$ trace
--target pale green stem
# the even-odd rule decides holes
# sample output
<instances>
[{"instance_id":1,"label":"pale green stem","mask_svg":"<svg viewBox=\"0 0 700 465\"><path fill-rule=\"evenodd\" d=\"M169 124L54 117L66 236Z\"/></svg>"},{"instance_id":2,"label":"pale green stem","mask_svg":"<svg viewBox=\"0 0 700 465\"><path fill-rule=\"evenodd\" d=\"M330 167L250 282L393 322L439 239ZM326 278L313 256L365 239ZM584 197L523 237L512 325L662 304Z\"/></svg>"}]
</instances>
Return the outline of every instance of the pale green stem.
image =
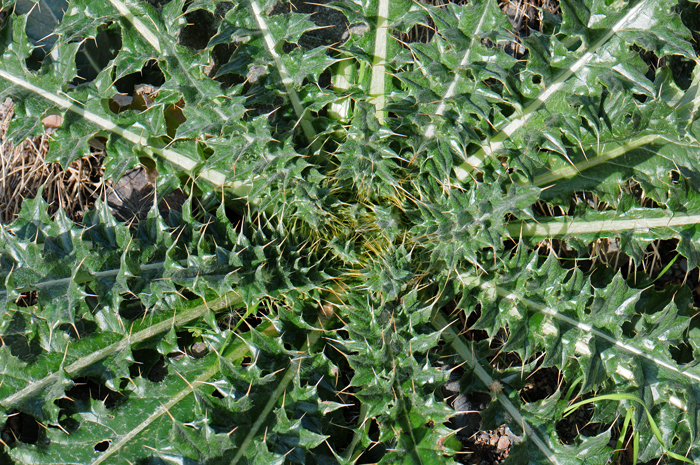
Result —
<instances>
[{"instance_id":1,"label":"pale green stem","mask_svg":"<svg viewBox=\"0 0 700 465\"><path fill-rule=\"evenodd\" d=\"M579 174L583 171L604 163L608 162L630 151L654 142L659 139L666 139L661 135L654 134L643 136L596 156L585 161L574 165L569 165L544 175L539 176L534 179L535 186L547 186L559 180L573 177Z\"/></svg>"},{"instance_id":2,"label":"pale green stem","mask_svg":"<svg viewBox=\"0 0 700 465\"><path fill-rule=\"evenodd\" d=\"M69 377L76 377L85 369L103 360L111 355L171 329L175 327L179 327L205 315L210 311L217 311L241 303L242 299L235 291L231 291L210 302L206 302L163 321L112 344L76 361L63 369L64 373ZM36 381L23 389L0 401L0 405L3 409L8 410L15 406L20 404L26 399L46 389L52 384L61 381L61 375L57 372Z\"/></svg>"},{"instance_id":3,"label":"pale green stem","mask_svg":"<svg viewBox=\"0 0 700 465\"><path fill-rule=\"evenodd\" d=\"M50 93L20 78L0 69L0 76L6 80L22 87L55 104L65 110L73 112L103 129L118 135L138 146L143 147L145 151L153 153L186 171L190 172L196 167L197 162L168 148L162 148L149 147L147 138L119 126L109 120L89 111L78 105L68 98ZM198 175L215 186L224 186L230 189L234 195L245 197L252 187L248 184L241 182L229 183L224 174L216 170L208 169L203 171Z\"/></svg>"},{"instance_id":4,"label":"pale green stem","mask_svg":"<svg viewBox=\"0 0 700 465\"><path fill-rule=\"evenodd\" d=\"M457 352L460 357L467 364L486 387L491 386L494 380L486 371L475 357L473 347L468 347L452 328L443 315L438 312L432 322L434 328L441 331L445 342L450 343ZM558 464L560 463L554 454L537 434L512 403L505 392L492 392L503 407L513 420L515 424L520 425L527 436L547 458L551 464Z\"/></svg>"},{"instance_id":5,"label":"pale green stem","mask_svg":"<svg viewBox=\"0 0 700 465\"><path fill-rule=\"evenodd\" d=\"M284 375L262 411L259 415L255 422L250 428L248 433L233 459L230 465L236 465L243 457L248 448L255 438L257 433L280 398L285 392L289 384L297 373L304 358L304 355L291 360L291 362ZM318 340L322 336L322 331L313 331L308 336L307 341L302 350L311 348ZM329 319L325 317L321 317L319 327L323 327L323 323Z\"/></svg>"},{"instance_id":6,"label":"pale green stem","mask_svg":"<svg viewBox=\"0 0 700 465\"><path fill-rule=\"evenodd\" d=\"M158 39L144 23L138 18L134 16L129 7L128 7L122 2L118 0L109 0L112 5L128 20L151 45L160 56L162 53L161 45Z\"/></svg>"},{"instance_id":7,"label":"pale green stem","mask_svg":"<svg viewBox=\"0 0 700 465\"><path fill-rule=\"evenodd\" d=\"M169 412L170 409L189 395L194 392L195 386L206 383L213 375L219 372L219 367L215 364L201 375L197 377L195 381L186 388L181 391L167 402L159 407L143 421L113 444L91 464L98 465L104 462L113 455L118 452L144 430L160 417Z\"/></svg>"},{"instance_id":8,"label":"pale green stem","mask_svg":"<svg viewBox=\"0 0 700 465\"><path fill-rule=\"evenodd\" d=\"M353 82L356 71L356 63L354 59L344 59L337 63L336 72L333 77L332 81L334 89L340 91L348 90ZM342 123L347 123L349 120L351 105L351 101L348 97L339 102L335 102L331 104L328 113L334 119Z\"/></svg>"},{"instance_id":9,"label":"pale green stem","mask_svg":"<svg viewBox=\"0 0 700 465\"><path fill-rule=\"evenodd\" d=\"M541 223L537 223L521 221L508 224L508 232L511 237L541 237L574 236L589 234L603 235L607 233L617 236L622 231L634 230L639 231L646 231L656 228L672 228L700 224L700 214L683 214L679 213L672 216L666 216L654 218L641 218L619 219L614 218L601 220L575 220L569 217L558 218Z\"/></svg>"},{"instance_id":10,"label":"pale green stem","mask_svg":"<svg viewBox=\"0 0 700 465\"><path fill-rule=\"evenodd\" d=\"M113 270L100 271L93 274L79 274L74 277L61 278L38 282L29 286L13 289L17 292L24 292L61 285L67 285L73 281L77 284L81 284L94 281L99 279L110 278L118 275L121 269L111 269ZM150 264L140 265L141 272L146 272L163 268L166 262L155 262ZM0 296L7 295L7 288L0 290ZM180 265L187 266L187 260L179 260ZM0 274L0 280L8 275L6 274Z\"/></svg>"},{"instance_id":11,"label":"pale green stem","mask_svg":"<svg viewBox=\"0 0 700 465\"><path fill-rule=\"evenodd\" d=\"M472 35L469 46L466 50L460 62L458 70L468 66L471 50L476 40L480 40L479 35L481 34L483 25L490 12L488 6L485 6L482 14ZM446 110L446 106L445 101L454 96L458 84L460 80L460 73L455 71L453 80L450 84L445 94L442 98L435 112L436 116L443 116ZM425 138L433 138L435 134L435 124L431 123L425 131Z\"/></svg>"},{"instance_id":12,"label":"pale green stem","mask_svg":"<svg viewBox=\"0 0 700 465\"><path fill-rule=\"evenodd\" d=\"M647 6L650 0L642 1L632 8L610 29L583 54L572 66L561 72L553 82L529 105L523 111L522 115L505 126L497 135L492 138L474 154L467 157L466 161L454 170L460 181L465 182L473 171L481 167L486 157L491 155L503 149L505 141L509 139L516 131L523 127L526 123L535 113L551 96L556 94L561 90L568 79L591 61L595 56L598 49L602 46L614 35L623 29L636 18L643 8Z\"/></svg>"},{"instance_id":13,"label":"pale green stem","mask_svg":"<svg viewBox=\"0 0 700 465\"><path fill-rule=\"evenodd\" d=\"M386 111L384 110L386 103L386 81L387 77L386 64L386 58L388 42L388 30L389 6L390 0L379 0L375 42L374 56L372 66L372 73L370 85L370 95L371 101L375 106L377 119L381 122L385 120L386 116Z\"/></svg>"},{"instance_id":14,"label":"pale green stem","mask_svg":"<svg viewBox=\"0 0 700 465\"><path fill-rule=\"evenodd\" d=\"M305 117L303 108L295 88L293 80L276 49L275 41L269 29L257 0L252 0L250 2L254 16L259 28L263 35L268 51L272 56L275 62L276 66L296 114L299 120L306 139L311 143L315 140L316 135L312 125L309 120Z\"/></svg>"},{"instance_id":15,"label":"pale green stem","mask_svg":"<svg viewBox=\"0 0 700 465\"><path fill-rule=\"evenodd\" d=\"M516 304L525 306L537 312L550 316L582 331L604 340L618 348L639 357L645 358L655 364L696 382L700 381L700 376L679 369L675 366L649 354L647 350L640 349L632 345L616 339L588 324L582 323L572 318L562 314L556 309L531 300L498 286L497 284L469 274L461 274L460 279L465 285L477 287L486 290L493 290L502 298ZM669 402L682 410L686 409L685 402L671 395ZM579 342L576 349L582 352L588 350L587 343ZM628 376L622 369L622 376Z\"/></svg>"},{"instance_id":16,"label":"pale green stem","mask_svg":"<svg viewBox=\"0 0 700 465\"><path fill-rule=\"evenodd\" d=\"M195 388L202 384L206 384L211 377L220 372L220 366L218 363L213 365L202 374L192 383L188 383L188 386L167 402L161 406L131 431L109 447L107 451L91 464L97 465L103 462L108 458L118 452L123 446L128 444L131 440L139 434L159 418L168 413L170 409L189 395L194 392ZM249 352L249 348L247 344L241 343L238 348L226 357L230 360L235 360Z\"/></svg>"}]
</instances>

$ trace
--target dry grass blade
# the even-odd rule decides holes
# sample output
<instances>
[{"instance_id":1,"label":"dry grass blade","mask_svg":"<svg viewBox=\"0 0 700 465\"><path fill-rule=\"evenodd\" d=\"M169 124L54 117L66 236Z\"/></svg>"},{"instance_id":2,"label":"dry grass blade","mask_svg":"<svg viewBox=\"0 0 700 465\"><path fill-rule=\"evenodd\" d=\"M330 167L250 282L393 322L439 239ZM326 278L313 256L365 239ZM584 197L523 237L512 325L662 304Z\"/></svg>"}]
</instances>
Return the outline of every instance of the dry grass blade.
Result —
<instances>
[{"instance_id":1,"label":"dry grass blade","mask_svg":"<svg viewBox=\"0 0 700 465\"><path fill-rule=\"evenodd\" d=\"M49 204L49 213L53 214L60 208L64 209L69 217L75 220L80 220L83 214L104 191L102 160L105 154L97 152L74 161L65 172L57 163L46 163L45 158L49 148L49 134L27 139L17 146L5 141L5 135L13 115L14 103L8 99L0 105L0 223L9 224L17 217L25 198L34 198L42 185L44 198Z\"/></svg>"}]
</instances>

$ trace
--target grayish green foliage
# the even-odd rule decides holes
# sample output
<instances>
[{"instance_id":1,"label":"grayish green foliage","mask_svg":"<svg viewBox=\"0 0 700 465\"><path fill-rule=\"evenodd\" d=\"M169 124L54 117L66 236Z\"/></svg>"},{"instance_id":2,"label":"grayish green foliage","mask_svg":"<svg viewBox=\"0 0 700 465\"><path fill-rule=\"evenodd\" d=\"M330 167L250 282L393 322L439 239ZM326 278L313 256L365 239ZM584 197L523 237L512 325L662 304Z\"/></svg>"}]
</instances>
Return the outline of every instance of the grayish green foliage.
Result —
<instances>
[{"instance_id":1,"label":"grayish green foliage","mask_svg":"<svg viewBox=\"0 0 700 465\"><path fill-rule=\"evenodd\" d=\"M700 398L700 346L692 295L687 287L636 288L619 273L585 274L533 249L537 242L558 237L585 251L592 240L620 237L622 250L639 262L650 240L675 238L690 267L700 265L700 125L695 114L700 102L700 72L686 73L698 62L680 12L696 6L664 0L617 1L564 0L561 18L548 17L543 31L522 39L527 53L519 60L505 52L515 34L495 0L437 7L401 0L338 1L327 4L347 18L348 35L309 49L303 39L319 32L314 16L277 3L173 0L157 8L145 2L72 0L53 26L55 42L39 44L32 15L13 13L0 28L0 101L12 97L16 111L7 137L16 142L42 131L42 116L61 113L64 124L51 136L50 160L65 166L88 152L91 138L106 140L106 176L116 179L140 161L158 167L158 200L178 187L191 194L181 210L162 217L156 205L134 228L116 221L102 200L76 225L60 211L51 219L41 196L26 200L18 219L0 229L0 425L21 412L42 423L35 441L17 440L4 449L16 463L253 463L452 463L461 446L446 423L452 414L441 389L454 366L465 363L461 393L483 392L494 379L504 387L483 413L483 429L506 423L525 440L512 448L509 463L604 463L614 453L610 441L632 401L596 403L591 421L602 426L595 434L564 445L555 426L574 398L621 393L640 399L651 414L635 411L641 462L669 453L700 461L697 403ZM507 328L504 350L518 354L524 365L499 370L488 364L489 340L468 345L448 324L454 308L480 315L473 326L493 338ZM526 404L518 394L537 365L559 367L568 387L543 400ZM566 206L577 191L592 191L613 208L602 212L580 205L566 218L540 219L531 206L539 199ZM151 106L114 112L114 95L143 80L159 87ZM427 24L435 31L428 43L401 44L393 35ZM210 18L211 33L198 45L187 22L195 12ZM354 81L337 86L332 74L349 60ZM634 179L656 208L645 206L624 187ZM683 344L691 350L693 362L681 365L671 355ZM21 307L20 295L36 290L37 302ZM643 58L651 54L672 65L653 68ZM338 102L350 102L346 116L328 109ZM194 354L192 342L205 344L206 354ZM386 20L390 35L376 29Z\"/></svg>"}]
</instances>

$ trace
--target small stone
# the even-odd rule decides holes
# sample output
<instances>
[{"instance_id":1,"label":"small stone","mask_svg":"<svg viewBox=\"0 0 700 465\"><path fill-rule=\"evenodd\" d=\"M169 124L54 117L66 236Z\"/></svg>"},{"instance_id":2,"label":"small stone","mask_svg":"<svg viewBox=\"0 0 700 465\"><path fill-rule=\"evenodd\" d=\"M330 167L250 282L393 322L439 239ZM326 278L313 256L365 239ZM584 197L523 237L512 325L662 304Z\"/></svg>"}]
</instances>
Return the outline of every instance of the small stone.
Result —
<instances>
[{"instance_id":1,"label":"small stone","mask_svg":"<svg viewBox=\"0 0 700 465\"><path fill-rule=\"evenodd\" d=\"M321 313L324 317L329 318L334 316L334 309L332 305L330 304L326 304L321 306Z\"/></svg>"},{"instance_id":2,"label":"small stone","mask_svg":"<svg viewBox=\"0 0 700 465\"><path fill-rule=\"evenodd\" d=\"M606 253L608 254L612 254L616 253L620 251L620 246L619 241L620 240L616 239L608 242L607 246L607 250Z\"/></svg>"},{"instance_id":3,"label":"small stone","mask_svg":"<svg viewBox=\"0 0 700 465\"><path fill-rule=\"evenodd\" d=\"M505 450L509 448L510 446L510 441L508 437L509 436L501 436L499 440L498 439L497 448L500 450Z\"/></svg>"},{"instance_id":4,"label":"small stone","mask_svg":"<svg viewBox=\"0 0 700 465\"><path fill-rule=\"evenodd\" d=\"M267 67L258 65L254 65L250 67L250 68L246 78L250 83L254 83L262 76L267 72Z\"/></svg>"},{"instance_id":5,"label":"small stone","mask_svg":"<svg viewBox=\"0 0 700 465\"><path fill-rule=\"evenodd\" d=\"M198 342L192 345L191 352L192 356L197 359L197 358L201 358L205 356L207 352L207 347L205 343L201 342Z\"/></svg>"},{"instance_id":6,"label":"small stone","mask_svg":"<svg viewBox=\"0 0 700 465\"><path fill-rule=\"evenodd\" d=\"M456 392L458 393L460 389L460 385L459 381L454 381L456 382L450 382L446 383L444 387L446 391Z\"/></svg>"},{"instance_id":7,"label":"small stone","mask_svg":"<svg viewBox=\"0 0 700 465\"><path fill-rule=\"evenodd\" d=\"M177 361L181 360L185 355L185 353L180 351L176 351L178 352L172 352L166 355L171 359Z\"/></svg>"},{"instance_id":8,"label":"small stone","mask_svg":"<svg viewBox=\"0 0 700 465\"><path fill-rule=\"evenodd\" d=\"M352 25L348 27L347 31L344 32L341 38L344 41L349 39L350 35L354 35L359 36L363 35L369 31L369 26L363 22L358 24Z\"/></svg>"},{"instance_id":9,"label":"small stone","mask_svg":"<svg viewBox=\"0 0 700 465\"><path fill-rule=\"evenodd\" d=\"M148 212L152 206L155 198L154 191L155 191L153 183L149 179L148 172L145 167L139 167L126 172L116 184L108 188L107 195L107 202L113 213L118 220L132 223L134 219L139 220L146 218Z\"/></svg>"},{"instance_id":10,"label":"small stone","mask_svg":"<svg viewBox=\"0 0 700 465\"><path fill-rule=\"evenodd\" d=\"M138 96L143 102L144 108L149 108L153 105L156 96L158 92L158 88L148 84L139 84L135 86L135 100Z\"/></svg>"},{"instance_id":11,"label":"small stone","mask_svg":"<svg viewBox=\"0 0 700 465\"><path fill-rule=\"evenodd\" d=\"M42 119L42 122L47 130L50 129L55 129L60 127L62 123L63 119L60 115L51 114L47 116Z\"/></svg>"},{"instance_id":12,"label":"small stone","mask_svg":"<svg viewBox=\"0 0 700 465\"><path fill-rule=\"evenodd\" d=\"M130 106L133 101L133 97L129 95L117 93L111 98L117 104L119 110L125 109L125 108Z\"/></svg>"},{"instance_id":13,"label":"small stone","mask_svg":"<svg viewBox=\"0 0 700 465\"><path fill-rule=\"evenodd\" d=\"M506 426L505 429L505 433L509 439L509 442L514 444L518 444L523 441L524 438L521 436L519 436L512 432L508 426Z\"/></svg>"}]
</instances>

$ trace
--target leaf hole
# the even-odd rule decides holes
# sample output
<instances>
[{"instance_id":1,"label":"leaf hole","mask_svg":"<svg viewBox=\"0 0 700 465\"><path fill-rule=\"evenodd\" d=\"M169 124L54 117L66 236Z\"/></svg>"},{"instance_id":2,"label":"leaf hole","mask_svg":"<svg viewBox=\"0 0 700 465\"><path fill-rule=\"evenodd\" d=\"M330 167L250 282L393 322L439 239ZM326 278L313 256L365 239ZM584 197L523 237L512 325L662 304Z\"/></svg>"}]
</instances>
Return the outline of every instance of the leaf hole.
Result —
<instances>
[{"instance_id":1,"label":"leaf hole","mask_svg":"<svg viewBox=\"0 0 700 465\"><path fill-rule=\"evenodd\" d=\"M15 311L3 332L0 343L9 347L11 354L26 363L33 363L43 351L37 332L32 330L32 317L27 316L24 312Z\"/></svg>"},{"instance_id":2,"label":"leaf hole","mask_svg":"<svg viewBox=\"0 0 700 465\"><path fill-rule=\"evenodd\" d=\"M134 363L130 365L129 370L130 378L140 377L145 378L155 383L163 381L168 373L168 368L164 358L156 349L139 349L137 350L132 350L132 355L134 359Z\"/></svg>"},{"instance_id":3,"label":"leaf hole","mask_svg":"<svg viewBox=\"0 0 700 465\"><path fill-rule=\"evenodd\" d=\"M374 418L373 418L370 424L369 430L368 431L368 435L371 441L376 442L378 442L380 430L379 425L376 419Z\"/></svg>"},{"instance_id":4,"label":"leaf hole","mask_svg":"<svg viewBox=\"0 0 700 465\"><path fill-rule=\"evenodd\" d=\"M64 397L55 401L58 407L67 412L85 412L93 410L89 400L94 400L103 402L106 408L111 409L115 407L119 401L125 399L125 395L116 391L111 390L105 385L97 382L91 378L85 377L80 377L73 380L73 387L67 390Z\"/></svg>"},{"instance_id":5,"label":"leaf hole","mask_svg":"<svg viewBox=\"0 0 700 465\"><path fill-rule=\"evenodd\" d=\"M151 59L146 62L140 71L119 77L114 84L119 93L129 95L134 98L137 85L144 84L156 87L162 86L165 82L165 77L158 64L157 60Z\"/></svg>"},{"instance_id":6,"label":"leaf hole","mask_svg":"<svg viewBox=\"0 0 700 465\"><path fill-rule=\"evenodd\" d=\"M111 441L109 440L105 440L95 444L94 449L97 452L102 452L106 451L109 447L111 443Z\"/></svg>"},{"instance_id":7,"label":"leaf hole","mask_svg":"<svg viewBox=\"0 0 700 465\"><path fill-rule=\"evenodd\" d=\"M460 335L468 341L476 342L488 339L488 332L481 329L472 329L480 317L481 315L481 304L477 303L474 310L467 315L465 310L461 310L459 313L459 319L462 325L460 331Z\"/></svg>"},{"instance_id":8,"label":"leaf hole","mask_svg":"<svg viewBox=\"0 0 700 465\"><path fill-rule=\"evenodd\" d=\"M180 331L176 333L177 342L180 353L190 354L193 346L197 338L191 329L186 331Z\"/></svg>"},{"instance_id":9,"label":"leaf hole","mask_svg":"<svg viewBox=\"0 0 700 465\"><path fill-rule=\"evenodd\" d=\"M146 3L149 4L153 7L159 9L163 7L163 6L168 4L173 0L138 0L142 3Z\"/></svg>"},{"instance_id":10,"label":"leaf hole","mask_svg":"<svg viewBox=\"0 0 700 465\"><path fill-rule=\"evenodd\" d=\"M621 326L622 331L625 337L630 338L634 338L636 332L634 329L634 322L629 320L626 320Z\"/></svg>"},{"instance_id":11,"label":"leaf hole","mask_svg":"<svg viewBox=\"0 0 700 465\"><path fill-rule=\"evenodd\" d=\"M587 437L595 436L598 432L601 423L589 423L594 414L594 404L584 404L566 417L556 423L556 430L560 440L566 445L570 445L574 444L577 437L580 434Z\"/></svg>"},{"instance_id":12,"label":"leaf hole","mask_svg":"<svg viewBox=\"0 0 700 465\"><path fill-rule=\"evenodd\" d=\"M375 420L371 421L370 428L371 433L370 438L372 442L362 453L357 459L355 463L358 465L371 464L379 463L386 454L387 450L387 444L378 442L377 439L372 439L379 436L379 430Z\"/></svg>"},{"instance_id":13,"label":"leaf hole","mask_svg":"<svg viewBox=\"0 0 700 465\"><path fill-rule=\"evenodd\" d=\"M219 321L219 327L223 330L229 329L232 330L235 328L237 333L242 334L247 332L261 324L263 321L263 316L269 315L272 303L267 300L263 300L256 309L246 316L247 312L246 308L240 308L230 312L221 319ZM241 320L245 316L242 322Z\"/></svg>"},{"instance_id":14,"label":"leaf hole","mask_svg":"<svg viewBox=\"0 0 700 465\"><path fill-rule=\"evenodd\" d=\"M515 113L515 108L511 105L499 102L496 106L501 109L501 113L504 117L508 118Z\"/></svg>"},{"instance_id":15,"label":"leaf hole","mask_svg":"<svg viewBox=\"0 0 700 465\"><path fill-rule=\"evenodd\" d=\"M407 45L413 43L419 43L428 44L436 33L437 29L433 19L428 16L427 21L423 20L413 25L404 25L404 31L410 26L411 26L408 32L394 30L393 34L398 40L404 48L409 49L411 48Z\"/></svg>"},{"instance_id":16,"label":"leaf hole","mask_svg":"<svg viewBox=\"0 0 700 465\"><path fill-rule=\"evenodd\" d=\"M35 444L39 441L40 431L40 424L33 416L26 413L15 410L8 416L6 423L2 428L2 439L7 445L18 441L27 444Z\"/></svg>"},{"instance_id":17,"label":"leaf hole","mask_svg":"<svg viewBox=\"0 0 700 465\"><path fill-rule=\"evenodd\" d=\"M216 398L221 399L222 399L225 397L219 390L215 388L212 393L211 395Z\"/></svg>"},{"instance_id":18,"label":"leaf hole","mask_svg":"<svg viewBox=\"0 0 700 465\"><path fill-rule=\"evenodd\" d=\"M519 392L521 399L524 403L529 403L546 399L552 396L557 390L562 391L566 391L566 382L560 370L555 367L549 367L545 368L539 368L527 377L525 386Z\"/></svg>"},{"instance_id":19,"label":"leaf hole","mask_svg":"<svg viewBox=\"0 0 700 465\"><path fill-rule=\"evenodd\" d=\"M560 42L567 44L568 42L568 46L566 47L568 51L573 52L579 50L583 44L583 42L580 38L576 37L574 37L572 41L570 36L567 39L566 35L564 38L560 39Z\"/></svg>"},{"instance_id":20,"label":"leaf hole","mask_svg":"<svg viewBox=\"0 0 700 465\"><path fill-rule=\"evenodd\" d=\"M129 320L141 319L147 314L147 310L140 299L127 296L122 296L125 297L120 303L119 306L119 313L120 317L124 319Z\"/></svg>"},{"instance_id":21,"label":"leaf hole","mask_svg":"<svg viewBox=\"0 0 700 465\"><path fill-rule=\"evenodd\" d=\"M491 340L489 344L490 352L488 356L491 365L498 370L503 370L510 367L523 365L521 357L515 352L501 352L508 342L509 332L506 328L499 328L495 336Z\"/></svg>"},{"instance_id":22,"label":"leaf hole","mask_svg":"<svg viewBox=\"0 0 700 465\"><path fill-rule=\"evenodd\" d=\"M74 324L65 323L58 326L58 329L65 332L72 339L77 340L94 333L98 329L98 325L93 321L87 320L83 318L79 318L72 323Z\"/></svg>"},{"instance_id":23,"label":"leaf hole","mask_svg":"<svg viewBox=\"0 0 700 465\"><path fill-rule=\"evenodd\" d=\"M667 61L665 56L660 58L652 51L646 50L636 45L632 45L631 49L638 52L641 58L647 66L647 72L645 73L645 77L650 80L653 81L655 77L656 71L659 68L663 68L667 67Z\"/></svg>"},{"instance_id":24,"label":"leaf hole","mask_svg":"<svg viewBox=\"0 0 700 465\"><path fill-rule=\"evenodd\" d=\"M193 11L189 11L184 15L188 24L181 28L178 39L178 43L194 51L200 51L206 48L211 38L216 34L220 20L218 21L214 14L206 10L198 9Z\"/></svg>"},{"instance_id":25,"label":"leaf hole","mask_svg":"<svg viewBox=\"0 0 700 465\"><path fill-rule=\"evenodd\" d=\"M677 346L670 346L669 349L672 358L680 365L686 365L694 360L693 349L690 345L684 342L680 342Z\"/></svg>"},{"instance_id":26,"label":"leaf hole","mask_svg":"<svg viewBox=\"0 0 700 465\"><path fill-rule=\"evenodd\" d=\"M243 75L228 71L225 67L223 72L219 73L220 69L227 65L233 54L237 48L237 44L218 44L213 47L211 54L212 58L212 64L205 71L209 77L221 83L222 89L227 89L239 84L246 82L247 78Z\"/></svg>"},{"instance_id":27,"label":"leaf hole","mask_svg":"<svg viewBox=\"0 0 700 465\"><path fill-rule=\"evenodd\" d=\"M675 55L666 57L669 69L671 70L673 78L682 91L687 91L692 83L692 78L695 66L695 62L684 57ZM693 44L697 50L697 39L696 39ZM695 30L700 31L700 27Z\"/></svg>"},{"instance_id":28,"label":"leaf hole","mask_svg":"<svg viewBox=\"0 0 700 465\"><path fill-rule=\"evenodd\" d=\"M488 407L492 400L492 396L485 392L474 391L465 393L463 388L470 383L470 375L465 375L465 369L461 368L451 368L449 381L442 386L442 393L445 398L445 402L455 410L457 414L450 417L445 425L449 428L457 431L457 437L463 442L476 433L481 426L481 416L478 412L482 411Z\"/></svg>"},{"instance_id":29,"label":"leaf hole","mask_svg":"<svg viewBox=\"0 0 700 465\"><path fill-rule=\"evenodd\" d=\"M38 301L38 291L28 291L30 292L21 293L15 302L17 306L25 308L37 305Z\"/></svg>"},{"instance_id":30,"label":"leaf hole","mask_svg":"<svg viewBox=\"0 0 700 465\"><path fill-rule=\"evenodd\" d=\"M25 31L28 39L35 47L32 51L31 55L25 60L26 66L31 70L38 71L54 46L58 38L53 32L55 28L62 19L69 5L68 0L58 0L45 5L43 8L34 8L39 4L32 2L16 2L14 9L16 14L28 14Z\"/></svg>"},{"instance_id":31,"label":"leaf hole","mask_svg":"<svg viewBox=\"0 0 700 465\"><path fill-rule=\"evenodd\" d=\"M223 331L230 330L234 330L238 325L241 318L240 313L246 310L242 308L238 308L230 311L218 320L218 324L219 328Z\"/></svg>"},{"instance_id":32,"label":"leaf hole","mask_svg":"<svg viewBox=\"0 0 700 465\"><path fill-rule=\"evenodd\" d=\"M76 86L82 84L93 81L106 66L117 56L121 49L122 45L121 32L117 23L99 25L95 37L87 38L83 41L78 52L75 57L75 61L77 72L77 77L73 80L72 84Z\"/></svg>"}]
</instances>

